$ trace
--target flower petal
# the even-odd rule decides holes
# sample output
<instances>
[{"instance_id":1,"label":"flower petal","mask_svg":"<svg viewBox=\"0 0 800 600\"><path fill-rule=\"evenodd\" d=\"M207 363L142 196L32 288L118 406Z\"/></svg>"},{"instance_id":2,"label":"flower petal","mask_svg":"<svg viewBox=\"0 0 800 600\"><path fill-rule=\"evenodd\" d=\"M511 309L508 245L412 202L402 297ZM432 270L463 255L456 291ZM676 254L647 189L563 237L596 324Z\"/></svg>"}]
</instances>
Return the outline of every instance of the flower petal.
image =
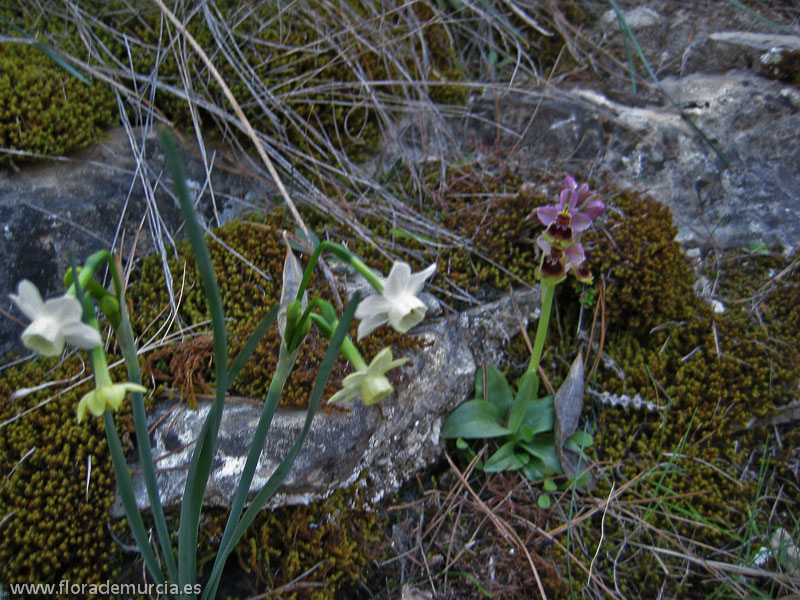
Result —
<instances>
[{"instance_id":1,"label":"flower petal","mask_svg":"<svg viewBox=\"0 0 800 600\"><path fill-rule=\"evenodd\" d=\"M409 293L416 295L420 292L426 280L433 275L437 267L437 263L433 263L426 268L418 273L412 274L409 279L408 288Z\"/></svg>"},{"instance_id":2,"label":"flower petal","mask_svg":"<svg viewBox=\"0 0 800 600\"><path fill-rule=\"evenodd\" d=\"M538 207L536 210L538 218L543 225L548 226L556 220L559 211L557 206L548 205L546 206Z\"/></svg>"},{"instance_id":3,"label":"flower petal","mask_svg":"<svg viewBox=\"0 0 800 600\"><path fill-rule=\"evenodd\" d=\"M384 289L382 294L385 298L390 300L397 295L405 293L408 289L411 276L411 269L407 262L396 261L393 265L387 278L384 283Z\"/></svg>"},{"instance_id":4,"label":"flower petal","mask_svg":"<svg viewBox=\"0 0 800 600\"><path fill-rule=\"evenodd\" d=\"M360 388L360 394L364 403L368 406L379 402L389 396L393 391L393 387L387 378L383 375L377 375L365 379Z\"/></svg>"},{"instance_id":5,"label":"flower petal","mask_svg":"<svg viewBox=\"0 0 800 600\"><path fill-rule=\"evenodd\" d=\"M83 396L79 402L77 408L77 419L79 424L85 416L87 408L86 403L86 396Z\"/></svg>"},{"instance_id":6,"label":"flower petal","mask_svg":"<svg viewBox=\"0 0 800 600\"><path fill-rule=\"evenodd\" d=\"M388 317L389 324L396 331L404 334L423 320L428 307L415 296L410 294L397 304L390 309Z\"/></svg>"},{"instance_id":7,"label":"flower petal","mask_svg":"<svg viewBox=\"0 0 800 600\"><path fill-rule=\"evenodd\" d=\"M21 338L24 346L35 351L39 354L46 357L53 357L58 356L62 353L65 343L64 335L60 327L51 319L45 316L40 316L31 323L22 333Z\"/></svg>"},{"instance_id":8,"label":"flower petal","mask_svg":"<svg viewBox=\"0 0 800 600\"><path fill-rule=\"evenodd\" d=\"M583 213L577 212L572 216L571 222L571 226L574 233L579 233L589 228L593 220L587 215Z\"/></svg>"},{"instance_id":9,"label":"flower petal","mask_svg":"<svg viewBox=\"0 0 800 600\"><path fill-rule=\"evenodd\" d=\"M93 327L85 323L77 322L63 327L63 332L67 343L80 349L89 350L102 345L102 339L98 331Z\"/></svg>"},{"instance_id":10,"label":"flower petal","mask_svg":"<svg viewBox=\"0 0 800 600\"><path fill-rule=\"evenodd\" d=\"M583 248L581 244L573 244L564 250L565 253L569 260L569 263L576 266L580 265L585 259L585 253Z\"/></svg>"},{"instance_id":11,"label":"flower petal","mask_svg":"<svg viewBox=\"0 0 800 600\"><path fill-rule=\"evenodd\" d=\"M18 307L29 319L34 320L42 313L44 306L42 299L37 287L33 283L28 280L21 280L18 285L18 294L8 294L12 300Z\"/></svg>"},{"instance_id":12,"label":"flower petal","mask_svg":"<svg viewBox=\"0 0 800 600\"><path fill-rule=\"evenodd\" d=\"M96 417L100 417L106 409L106 401L97 389L84 396L89 412Z\"/></svg>"},{"instance_id":13,"label":"flower petal","mask_svg":"<svg viewBox=\"0 0 800 600\"><path fill-rule=\"evenodd\" d=\"M83 312L80 303L75 296L66 295L56 298L48 299L44 304L43 311L62 324L80 322Z\"/></svg>"}]
</instances>

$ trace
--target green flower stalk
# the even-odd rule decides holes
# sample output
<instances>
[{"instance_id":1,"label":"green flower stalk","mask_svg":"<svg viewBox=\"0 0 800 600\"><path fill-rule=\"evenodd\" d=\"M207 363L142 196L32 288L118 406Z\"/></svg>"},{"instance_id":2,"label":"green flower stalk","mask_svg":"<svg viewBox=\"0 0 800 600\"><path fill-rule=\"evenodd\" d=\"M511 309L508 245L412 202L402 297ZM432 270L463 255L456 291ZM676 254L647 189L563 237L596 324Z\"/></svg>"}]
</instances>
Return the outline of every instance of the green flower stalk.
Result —
<instances>
[{"instance_id":1,"label":"green flower stalk","mask_svg":"<svg viewBox=\"0 0 800 600\"><path fill-rule=\"evenodd\" d=\"M384 374L390 370L408 362L408 358L393 359L391 348L383 348L368 365L349 337L345 337L342 344L341 352L354 368L355 372L346 376L343 381L343 388L330 397L329 403L338 402L349 403L360 397L367 406L375 404L390 396L394 390L393 386ZM325 334L330 337L338 324L333 307L327 301L316 300L311 303L319 307L322 314L313 313L309 315Z\"/></svg>"},{"instance_id":2,"label":"green flower stalk","mask_svg":"<svg viewBox=\"0 0 800 600\"><path fill-rule=\"evenodd\" d=\"M567 175L557 204L540 207L535 211L539 220L546 228L545 232L537 238L537 245L543 252L540 264L536 271L536 277L540 280L541 294L541 311L531 359L527 371L537 373L549 322L555 287L566 278L568 269L580 282L591 283L592 279L591 274L584 264L585 251L580 242L580 234L591 226L592 221L604 211L605 205L601 200L591 200L592 192L586 182L578 184L572 176Z\"/></svg>"}]
</instances>

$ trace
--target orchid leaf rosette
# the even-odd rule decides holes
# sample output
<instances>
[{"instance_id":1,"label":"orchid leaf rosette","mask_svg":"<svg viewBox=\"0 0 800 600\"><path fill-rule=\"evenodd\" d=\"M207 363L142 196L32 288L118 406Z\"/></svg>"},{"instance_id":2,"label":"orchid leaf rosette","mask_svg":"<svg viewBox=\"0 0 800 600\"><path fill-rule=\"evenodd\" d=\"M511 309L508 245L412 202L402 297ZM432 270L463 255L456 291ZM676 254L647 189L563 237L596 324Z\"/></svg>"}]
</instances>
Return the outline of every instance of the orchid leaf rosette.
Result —
<instances>
[{"instance_id":1,"label":"orchid leaf rosette","mask_svg":"<svg viewBox=\"0 0 800 600\"><path fill-rule=\"evenodd\" d=\"M521 470L531 479L546 479L546 489L552 489L553 482L549 478L566 472L561 460L564 448L584 456L581 451L592 444L592 437L580 430L562 440L562 448L556 448L556 440L562 437L554 434L556 409L553 396L538 397L539 380L538 371L550 317L555 287L571 273L581 282L592 282L591 274L585 266L585 250L580 240L582 234L605 209L603 202L595 198L587 182L578 184L574 178L567 175L557 203L535 209L535 216L545 229L535 242L542 255L535 274L541 285L541 311L529 366L514 390L500 371L493 365L476 373L475 397L458 407L446 420L442 429L442 437L458 439L458 446L472 454L465 440L494 438L499 440L499 446L488 459L477 464L486 471ZM544 493L543 505L550 501ZM564 397L560 389L555 398Z\"/></svg>"}]
</instances>

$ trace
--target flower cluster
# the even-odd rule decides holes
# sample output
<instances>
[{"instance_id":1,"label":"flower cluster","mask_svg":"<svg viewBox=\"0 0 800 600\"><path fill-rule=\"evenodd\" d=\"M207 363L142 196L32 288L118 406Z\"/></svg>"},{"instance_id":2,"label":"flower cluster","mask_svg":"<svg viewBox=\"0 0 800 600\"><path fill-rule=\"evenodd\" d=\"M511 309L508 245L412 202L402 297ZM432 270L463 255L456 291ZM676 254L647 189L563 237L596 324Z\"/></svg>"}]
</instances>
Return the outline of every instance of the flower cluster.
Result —
<instances>
[{"instance_id":1,"label":"flower cluster","mask_svg":"<svg viewBox=\"0 0 800 600\"><path fill-rule=\"evenodd\" d=\"M583 263L585 259L584 249L580 242L581 233L588 229L594 219L604 211L605 207L603 201L590 199L593 193L586 182L578 184L572 176L566 175L558 204L541 207L536 210L537 218L547 228L537 239L537 244L543 252L542 260L536 272L537 278L558 283L566 277L567 270L571 271L579 281L591 283L592 279L591 274Z\"/></svg>"}]
</instances>

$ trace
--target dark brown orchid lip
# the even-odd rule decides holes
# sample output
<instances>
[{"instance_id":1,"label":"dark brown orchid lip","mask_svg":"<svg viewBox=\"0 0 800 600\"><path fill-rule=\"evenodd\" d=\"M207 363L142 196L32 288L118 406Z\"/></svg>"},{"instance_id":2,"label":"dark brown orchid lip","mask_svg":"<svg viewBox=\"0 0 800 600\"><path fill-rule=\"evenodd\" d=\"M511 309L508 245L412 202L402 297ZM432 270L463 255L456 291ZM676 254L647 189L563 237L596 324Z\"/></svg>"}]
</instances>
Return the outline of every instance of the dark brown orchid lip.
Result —
<instances>
[{"instance_id":1,"label":"dark brown orchid lip","mask_svg":"<svg viewBox=\"0 0 800 600\"><path fill-rule=\"evenodd\" d=\"M545 256L545 259L542 264L540 272L542 277L551 278L559 278L565 276L565 269L562 261L552 255ZM558 252L561 253L560 249Z\"/></svg>"},{"instance_id":2,"label":"dark brown orchid lip","mask_svg":"<svg viewBox=\"0 0 800 600\"><path fill-rule=\"evenodd\" d=\"M572 227L568 225L564 227L560 226L557 222L553 222L547 228L546 232L550 237L561 241L568 242L572 241L573 237L573 232Z\"/></svg>"}]
</instances>

